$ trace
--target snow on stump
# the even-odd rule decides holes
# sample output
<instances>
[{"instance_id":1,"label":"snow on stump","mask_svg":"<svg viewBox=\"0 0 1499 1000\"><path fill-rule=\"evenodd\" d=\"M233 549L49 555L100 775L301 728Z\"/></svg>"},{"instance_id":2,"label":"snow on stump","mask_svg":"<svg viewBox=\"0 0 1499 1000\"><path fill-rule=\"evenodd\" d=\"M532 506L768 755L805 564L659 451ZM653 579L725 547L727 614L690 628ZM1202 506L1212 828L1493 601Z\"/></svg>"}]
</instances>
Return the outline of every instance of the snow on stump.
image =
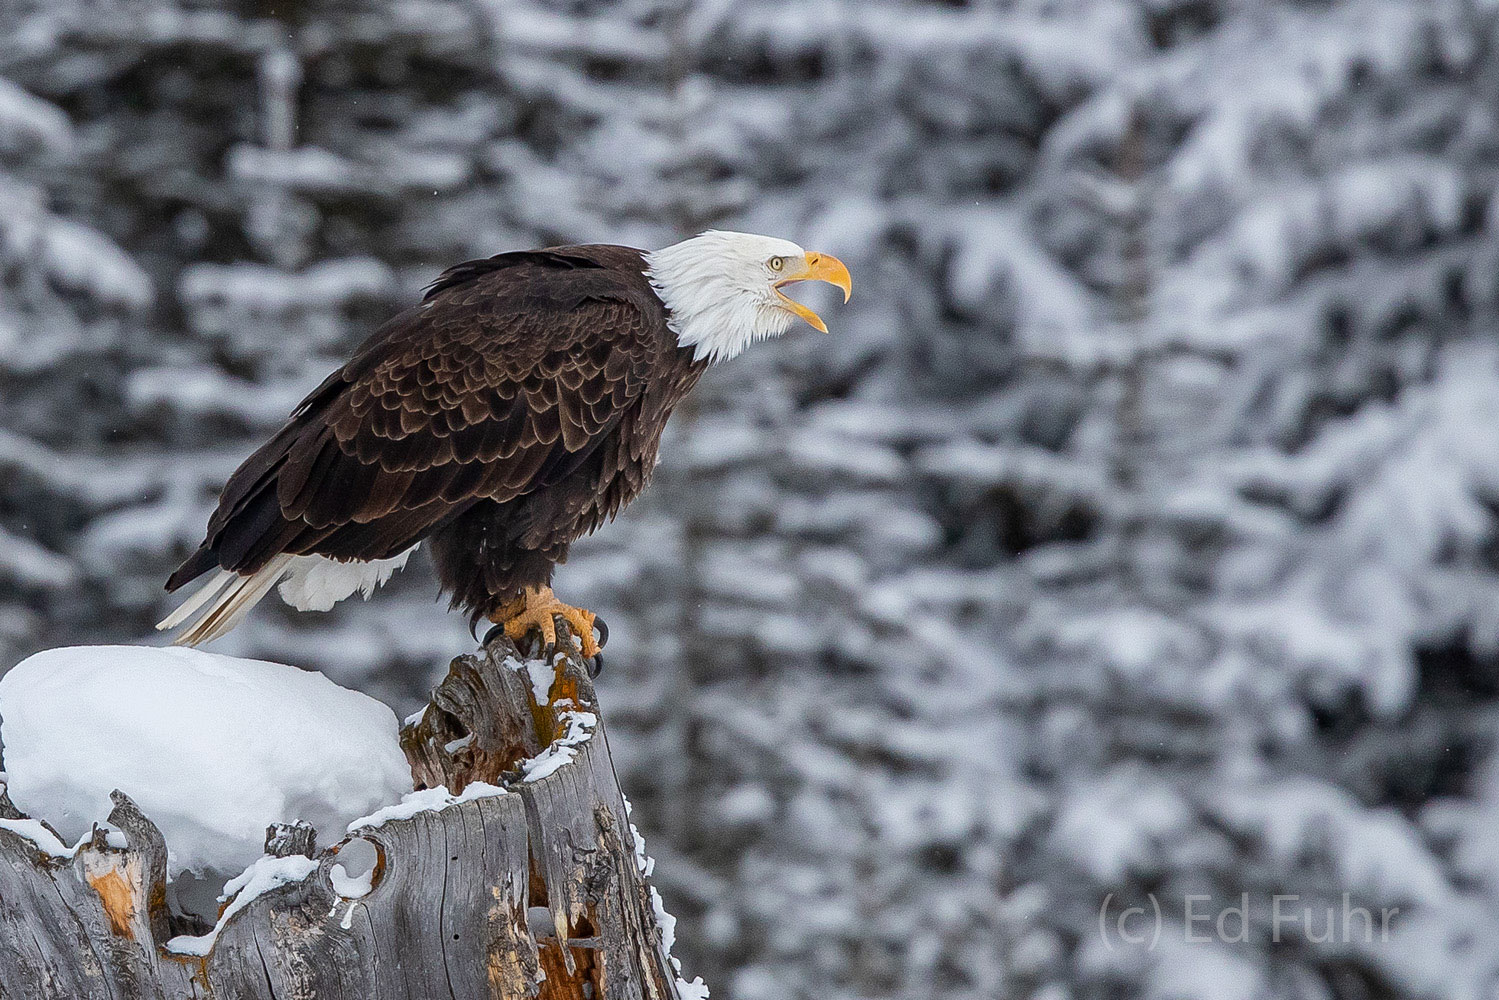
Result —
<instances>
[{"instance_id":1,"label":"snow on stump","mask_svg":"<svg viewBox=\"0 0 1499 1000\"><path fill-rule=\"evenodd\" d=\"M133 797L114 790L108 816L73 841L43 822L42 805L62 804L59 822L66 832L88 816L104 764L84 768L85 778L70 784L49 753L24 760L39 744L30 712L22 723L0 722L0 736L17 733L13 783L39 815L28 819L0 792L0 998L133 999L140 998L476 1000L480 998L563 1000L699 1000L708 994L700 982L684 983L669 952L671 922L645 878L649 867L617 782L588 670L577 655L530 660L501 635L478 654L457 658L425 709L399 730L415 788L335 829L314 831L294 813L264 829L264 853L224 887L224 903L211 926L168 906L168 872L189 871L188 857L231 855L247 808L214 802L235 821L217 853L211 842L212 816L165 823L188 847L176 849ZM391 780L381 773L371 782L348 781L313 801L339 808ZM141 801L162 790L126 766L150 766L136 759L119 765L138 784ZM0 689L0 708L51 703ZM244 746L249 760L274 742L274 723L261 719L266 746ZM81 704L71 726L89 726L89 705ZM135 650L125 656L178 656L175 650ZM364 747L370 770L381 771L380 752Z\"/></svg>"}]
</instances>

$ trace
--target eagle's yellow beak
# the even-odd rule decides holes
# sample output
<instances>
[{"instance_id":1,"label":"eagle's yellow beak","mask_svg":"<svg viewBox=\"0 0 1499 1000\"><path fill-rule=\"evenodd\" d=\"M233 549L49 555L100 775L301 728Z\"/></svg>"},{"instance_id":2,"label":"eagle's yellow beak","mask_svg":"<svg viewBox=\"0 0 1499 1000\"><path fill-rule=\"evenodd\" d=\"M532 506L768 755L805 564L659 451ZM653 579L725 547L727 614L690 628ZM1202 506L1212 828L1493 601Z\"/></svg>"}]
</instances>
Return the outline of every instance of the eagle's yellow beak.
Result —
<instances>
[{"instance_id":1,"label":"eagle's yellow beak","mask_svg":"<svg viewBox=\"0 0 1499 1000\"><path fill-rule=\"evenodd\" d=\"M783 286L799 281L817 280L829 283L843 290L845 303L851 295L851 275L842 261L832 255L813 252L804 254L801 270L793 269L775 282L773 286L788 310L822 333L828 332L826 325L815 312L778 291ZM795 258L787 258L790 263Z\"/></svg>"}]
</instances>

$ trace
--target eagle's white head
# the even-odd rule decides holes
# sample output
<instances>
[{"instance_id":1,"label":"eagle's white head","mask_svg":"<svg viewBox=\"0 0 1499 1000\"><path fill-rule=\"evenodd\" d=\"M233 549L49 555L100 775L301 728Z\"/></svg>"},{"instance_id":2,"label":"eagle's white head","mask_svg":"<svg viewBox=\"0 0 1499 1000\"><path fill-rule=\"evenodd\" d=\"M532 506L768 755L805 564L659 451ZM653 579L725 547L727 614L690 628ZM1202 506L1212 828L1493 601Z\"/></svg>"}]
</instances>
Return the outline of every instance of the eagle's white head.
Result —
<instances>
[{"instance_id":1,"label":"eagle's white head","mask_svg":"<svg viewBox=\"0 0 1499 1000\"><path fill-rule=\"evenodd\" d=\"M755 341L784 334L798 318L825 333L827 326L813 311L780 292L781 287L797 281L822 280L843 289L845 302L851 293L851 279L846 265L831 255L805 251L791 241L759 235L722 231L709 231L647 255L647 276L671 313L669 324L681 346L694 348L694 358L720 361L735 357Z\"/></svg>"}]
</instances>

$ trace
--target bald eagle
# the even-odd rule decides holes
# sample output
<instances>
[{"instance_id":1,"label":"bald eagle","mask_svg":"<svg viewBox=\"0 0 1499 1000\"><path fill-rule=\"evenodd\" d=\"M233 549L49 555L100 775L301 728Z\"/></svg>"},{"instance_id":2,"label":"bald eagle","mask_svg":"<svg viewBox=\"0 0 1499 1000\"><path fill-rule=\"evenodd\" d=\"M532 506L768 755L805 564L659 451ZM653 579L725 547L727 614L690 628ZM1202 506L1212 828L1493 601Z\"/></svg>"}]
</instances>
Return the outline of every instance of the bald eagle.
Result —
<instances>
[{"instance_id":1,"label":"bald eagle","mask_svg":"<svg viewBox=\"0 0 1499 1000\"><path fill-rule=\"evenodd\" d=\"M840 260L767 236L710 231L652 253L615 245L581 245L508 253L455 265L429 286L421 303L388 321L294 410L286 424L236 470L223 491L200 547L166 581L171 592L209 572L214 574L157 627L184 628L175 642L194 646L228 633L273 586L298 610L324 610L359 590L367 597L425 541L452 607L499 624L516 640L533 628L555 646L555 614L567 621L589 657L598 653L592 613L560 602L550 588L554 565L565 560L570 544L612 517L639 494L649 478L668 417L710 364L735 357L755 341L784 334L798 318L826 333L821 318L780 291L789 283L819 279L850 293L851 275Z\"/></svg>"}]
</instances>

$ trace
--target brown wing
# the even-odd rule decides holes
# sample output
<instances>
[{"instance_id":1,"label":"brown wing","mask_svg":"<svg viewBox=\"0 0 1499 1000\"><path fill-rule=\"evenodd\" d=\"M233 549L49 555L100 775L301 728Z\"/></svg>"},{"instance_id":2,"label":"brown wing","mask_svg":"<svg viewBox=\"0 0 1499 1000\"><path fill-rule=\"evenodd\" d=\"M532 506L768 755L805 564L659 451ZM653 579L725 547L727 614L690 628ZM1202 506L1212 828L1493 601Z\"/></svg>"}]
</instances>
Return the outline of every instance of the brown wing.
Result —
<instances>
[{"instance_id":1,"label":"brown wing","mask_svg":"<svg viewBox=\"0 0 1499 1000\"><path fill-rule=\"evenodd\" d=\"M512 254L459 266L438 279L423 304L396 317L298 407L285 427L236 471L224 491L201 550L167 581L172 590L215 565L251 573L279 553L317 553L342 558L375 559L395 555L481 498L504 501L555 482L577 468L615 427L667 355L664 315L639 270L639 253L618 248L571 248L565 251ZM634 255L625 257L621 268L609 253Z\"/></svg>"}]
</instances>

